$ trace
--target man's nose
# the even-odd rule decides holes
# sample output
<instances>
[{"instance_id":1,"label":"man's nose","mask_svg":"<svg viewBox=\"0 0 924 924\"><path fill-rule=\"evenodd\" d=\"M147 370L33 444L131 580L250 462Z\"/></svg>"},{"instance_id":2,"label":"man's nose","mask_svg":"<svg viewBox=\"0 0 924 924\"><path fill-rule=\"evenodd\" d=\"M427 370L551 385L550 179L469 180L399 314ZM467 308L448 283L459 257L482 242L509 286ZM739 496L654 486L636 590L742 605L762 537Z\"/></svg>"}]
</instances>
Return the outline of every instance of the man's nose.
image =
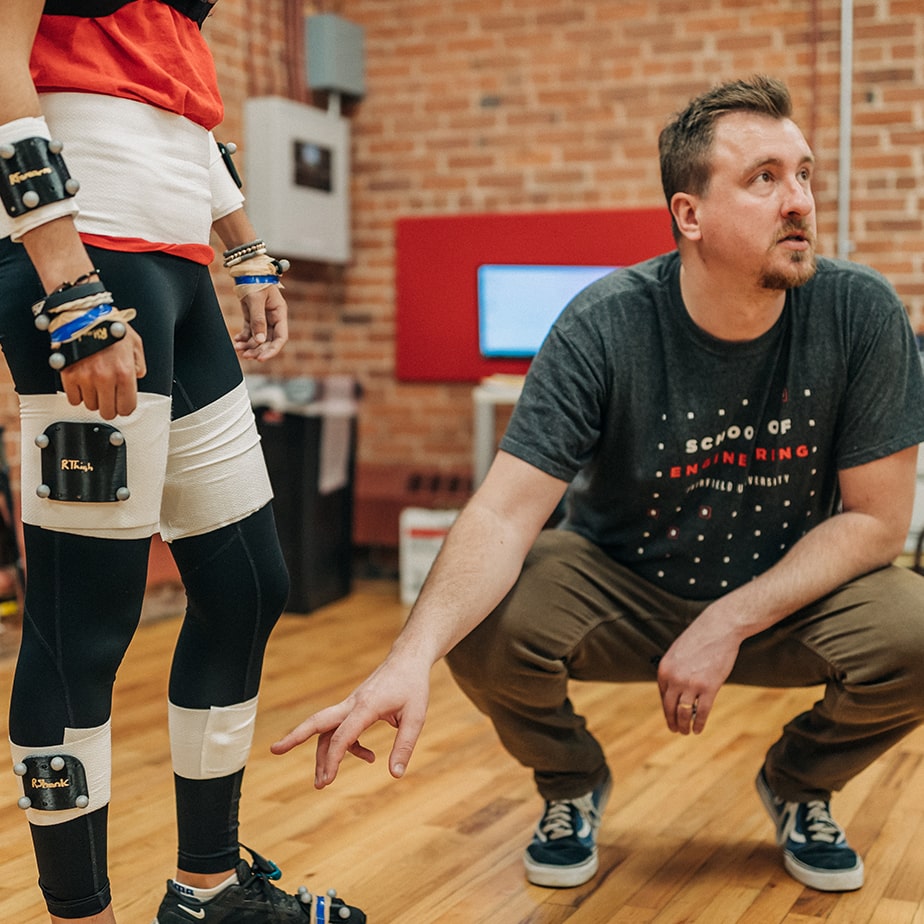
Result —
<instances>
[{"instance_id":1,"label":"man's nose","mask_svg":"<svg viewBox=\"0 0 924 924\"><path fill-rule=\"evenodd\" d=\"M812 212L814 208L814 199L810 187L802 181L796 179L788 186L785 198L783 212L788 215L796 214L804 216Z\"/></svg>"}]
</instances>

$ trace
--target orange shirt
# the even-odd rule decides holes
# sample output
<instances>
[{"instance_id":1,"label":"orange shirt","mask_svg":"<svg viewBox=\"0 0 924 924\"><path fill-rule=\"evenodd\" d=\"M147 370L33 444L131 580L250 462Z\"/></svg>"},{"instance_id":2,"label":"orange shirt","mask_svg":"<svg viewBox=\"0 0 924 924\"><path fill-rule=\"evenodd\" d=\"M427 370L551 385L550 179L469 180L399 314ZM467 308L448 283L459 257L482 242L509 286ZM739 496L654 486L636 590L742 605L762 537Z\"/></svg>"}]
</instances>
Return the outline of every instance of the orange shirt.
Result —
<instances>
[{"instance_id":1,"label":"orange shirt","mask_svg":"<svg viewBox=\"0 0 924 924\"><path fill-rule=\"evenodd\" d=\"M71 16L42 16L33 48L31 65L33 79L38 92L81 91L117 96L147 103L183 116L210 130L222 120L223 109L211 53L196 24L168 5L157 0L134 0L112 14L96 19Z\"/></svg>"},{"instance_id":2,"label":"orange shirt","mask_svg":"<svg viewBox=\"0 0 924 924\"><path fill-rule=\"evenodd\" d=\"M134 0L110 15L94 19L67 15L42 15L32 51L31 64L32 77L38 93L83 92L119 97L145 103L184 117L210 130L224 118L212 55L197 25L178 11L159 0ZM116 238L82 232L84 243L124 251L165 251L207 265L214 255L210 246L204 244L149 241L138 238Z\"/></svg>"}]
</instances>

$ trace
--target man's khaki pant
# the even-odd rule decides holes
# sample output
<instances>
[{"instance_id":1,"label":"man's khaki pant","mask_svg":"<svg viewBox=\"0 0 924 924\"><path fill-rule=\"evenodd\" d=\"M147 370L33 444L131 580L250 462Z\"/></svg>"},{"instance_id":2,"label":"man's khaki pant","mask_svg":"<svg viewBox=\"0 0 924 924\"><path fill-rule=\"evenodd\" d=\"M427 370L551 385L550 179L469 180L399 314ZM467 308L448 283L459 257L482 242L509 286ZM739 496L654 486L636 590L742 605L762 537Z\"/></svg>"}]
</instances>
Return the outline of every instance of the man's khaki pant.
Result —
<instances>
[{"instance_id":1,"label":"man's khaki pant","mask_svg":"<svg viewBox=\"0 0 924 924\"><path fill-rule=\"evenodd\" d=\"M569 701L568 680L621 682L655 680L658 660L709 601L687 601L664 592L633 574L582 537L563 530L544 530L528 556L518 582L497 609L446 657L457 682L479 709L491 719L504 746L522 764L533 769L540 794L546 799L572 798L590 791L608 775L603 751ZM824 800L924 721L924 577L894 565L860 577L744 643L728 682L773 687L825 686L824 695L812 708L791 720L766 757L766 771L775 794L788 801Z\"/></svg>"}]
</instances>

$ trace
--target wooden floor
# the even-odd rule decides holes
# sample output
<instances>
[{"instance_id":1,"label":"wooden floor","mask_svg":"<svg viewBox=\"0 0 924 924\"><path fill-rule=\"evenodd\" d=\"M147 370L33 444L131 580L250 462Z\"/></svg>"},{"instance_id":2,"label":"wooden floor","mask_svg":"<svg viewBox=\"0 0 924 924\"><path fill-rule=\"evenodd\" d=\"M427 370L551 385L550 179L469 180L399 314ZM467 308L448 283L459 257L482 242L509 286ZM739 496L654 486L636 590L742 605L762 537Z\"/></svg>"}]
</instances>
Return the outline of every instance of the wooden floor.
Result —
<instances>
[{"instance_id":1,"label":"wooden floor","mask_svg":"<svg viewBox=\"0 0 924 924\"><path fill-rule=\"evenodd\" d=\"M706 733L696 739L671 736L663 726L653 685L580 685L573 698L605 745L617 783L600 835L601 872L589 885L568 891L530 887L522 876L521 853L542 807L528 774L499 747L488 724L457 691L442 663L435 671L428 725L404 781L391 781L385 766L391 729L377 727L364 742L380 753L373 767L349 758L335 786L319 793L312 788L313 748L277 758L268 752L269 743L316 708L337 701L378 662L406 615L393 582L362 583L351 597L308 616L285 616L270 643L253 754L245 782L241 839L276 861L284 870L283 887L335 888L367 910L371 924L617 924L682 924L807 924L824 920L841 924L924 924L924 730L920 730L849 785L834 801L836 815L866 859L867 885L857 893L838 895L805 890L783 873L767 820L752 787L765 750L788 718L814 700L815 692L732 688L723 691ZM149 924L172 869L174 830L165 710L166 667L179 619L169 618L143 623L120 672L113 720L114 768L110 869L120 924ZM0 923L45 924L24 819L15 805L19 783L12 773L0 774ZM12 662L0 658L0 684L8 691Z\"/></svg>"}]
</instances>

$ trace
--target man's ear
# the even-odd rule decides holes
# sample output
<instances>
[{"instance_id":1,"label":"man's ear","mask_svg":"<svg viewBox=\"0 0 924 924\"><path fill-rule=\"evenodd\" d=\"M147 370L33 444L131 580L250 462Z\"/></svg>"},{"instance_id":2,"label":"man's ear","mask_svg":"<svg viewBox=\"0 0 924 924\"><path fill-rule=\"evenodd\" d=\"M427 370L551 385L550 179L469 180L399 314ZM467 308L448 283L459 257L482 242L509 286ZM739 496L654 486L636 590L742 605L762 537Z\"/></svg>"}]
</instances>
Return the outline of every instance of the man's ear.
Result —
<instances>
[{"instance_id":1,"label":"man's ear","mask_svg":"<svg viewBox=\"0 0 924 924\"><path fill-rule=\"evenodd\" d=\"M688 240L698 240L702 237L698 217L698 197L687 193L679 192L672 196L670 204L671 213L681 235Z\"/></svg>"}]
</instances>

